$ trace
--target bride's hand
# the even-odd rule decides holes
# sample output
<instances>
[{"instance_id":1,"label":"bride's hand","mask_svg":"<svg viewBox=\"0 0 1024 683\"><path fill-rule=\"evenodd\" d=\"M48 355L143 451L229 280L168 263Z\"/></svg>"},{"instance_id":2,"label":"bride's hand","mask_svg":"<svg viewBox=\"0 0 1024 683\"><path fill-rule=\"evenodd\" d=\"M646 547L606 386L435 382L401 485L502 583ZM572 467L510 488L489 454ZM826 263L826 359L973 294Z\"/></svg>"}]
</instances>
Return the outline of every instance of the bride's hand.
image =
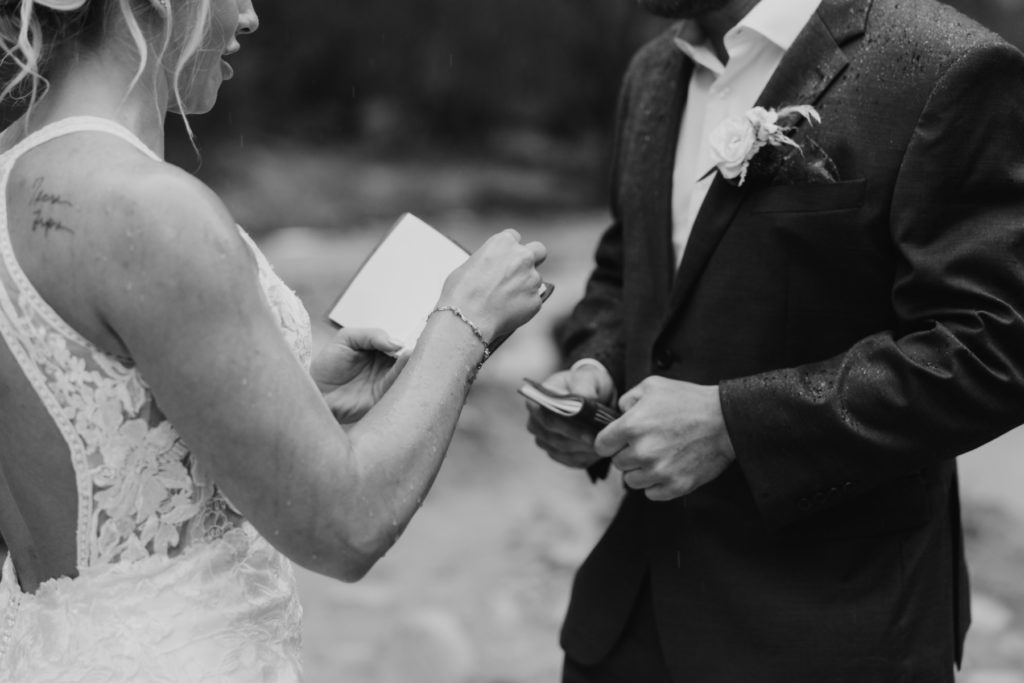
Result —
<instances>
[{"instance_id":1,"label":"bride's hand","mask_svg":"<svg viewBox=\"0 0 1024 683\"><path fill-rule=\"evenodd\" d=\"M313 361L310 373L338 421L344 424L359 420L381 397L393 383L408 358L396 359L386 354L397 352L402 346L390 339L384 331L375 329L343 328L326 344Z\"/></svg>"},{"instance_id":2,"label":"bride's hand","mask_svg":"<svg viewBox=\"0 0 1024 683\"><path fill-rule=\"evenodd\" d=\"M505 230L491 237L472 255L468 261L453 272L446 281L439 304L456 306L471 320L475 322L488 341L510 333L533 317L543 304L541 296L542 280L536 268L544 261L547 255L546 249L539 241L521 245L519 233L514 230Z\"/></svg>"}]
</instances>

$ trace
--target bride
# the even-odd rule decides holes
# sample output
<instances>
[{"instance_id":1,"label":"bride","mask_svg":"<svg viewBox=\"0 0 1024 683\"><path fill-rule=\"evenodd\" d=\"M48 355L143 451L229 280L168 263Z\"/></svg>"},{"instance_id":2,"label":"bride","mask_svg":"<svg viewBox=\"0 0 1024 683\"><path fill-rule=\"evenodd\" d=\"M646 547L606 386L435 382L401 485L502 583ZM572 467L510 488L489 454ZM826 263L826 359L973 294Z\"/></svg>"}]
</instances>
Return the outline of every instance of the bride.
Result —
<instances>
[{"instance_id":1,"label":"bride","mask_svg":"<svg viewBox=\"0 0 1024 683\"><path fill-rule=\"evenodd\" d=\"M309 317L215 195L199 181L162 161L165 113L205 113L232 69L223 59L240 48L236 38L257 28L252 0L0 0L0 38L8 62L17 66L2 95L25 94L29 110L0 137L0 530L7 547L0 583L0 681L299 681L299 613L290 561L342 580L356 581L387 551L416 511L439 468L487 340L513 330L536 314L544 248L509 231L494 236L450 277L412 358L400 372L381 354L398 348L379 331L341 331L310 364Z\"/></svg>"}]
</instances>

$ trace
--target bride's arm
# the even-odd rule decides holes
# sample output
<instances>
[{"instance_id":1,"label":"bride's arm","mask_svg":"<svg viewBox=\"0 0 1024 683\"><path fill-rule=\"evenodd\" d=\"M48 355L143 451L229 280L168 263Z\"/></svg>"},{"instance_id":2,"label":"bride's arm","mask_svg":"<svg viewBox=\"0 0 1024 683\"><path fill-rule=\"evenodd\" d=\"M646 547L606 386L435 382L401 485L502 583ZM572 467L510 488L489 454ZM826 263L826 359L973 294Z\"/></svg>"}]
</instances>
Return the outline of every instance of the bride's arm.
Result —
<instances>
[{"instance_id":1,"label":"bride's arm","mask_svg":"<svg viewBox=\"0 0 1024 683\"><path fill-rule=\"evenodd\" d=\"M359 579L397 538L425 496L442 461L483 347L468 325L449 313L433 315L412 358L390 391L348 433L338 424L311 378L296 361L261 296L256 266L225 208L215 196L188 176L162 170L156 178L136 178L113 206L109 254L95 295L102 316L126 345L162 409L198 459L206 463L229 498L269 541L293 560L313 570L347 580ZM539 277L534 266L544 255L540 245L519 245L516 236L505 233L489 240L447 284L441 302L460 306L489 339L527 321L539 309Z\"/></svg>"}]
</instances>

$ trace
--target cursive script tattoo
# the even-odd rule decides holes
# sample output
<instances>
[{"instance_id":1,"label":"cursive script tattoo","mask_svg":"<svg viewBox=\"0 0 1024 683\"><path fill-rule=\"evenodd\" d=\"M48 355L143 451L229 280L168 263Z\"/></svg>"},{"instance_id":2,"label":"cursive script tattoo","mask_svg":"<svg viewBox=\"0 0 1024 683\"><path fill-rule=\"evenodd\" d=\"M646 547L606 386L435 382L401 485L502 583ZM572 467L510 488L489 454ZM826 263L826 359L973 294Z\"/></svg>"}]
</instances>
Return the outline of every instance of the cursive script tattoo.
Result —
<instances>
[{"instance_id":1,"label":"cursive script tattoo","mask_svg":"<svg viewBox=\"0 0 1024 683\"><path fill-rule=\"evenodd\" d=\"M74 230L53 215L54 210L60 207L73 207L72 203L58 194L47 192L43 187L44 178L40 177L35 180L32 187L32 196L30 202L33 217L32 228L33 232L43 230L47 237L51 231L65 231L73 234Z\"/></svg>"}]
</instances>

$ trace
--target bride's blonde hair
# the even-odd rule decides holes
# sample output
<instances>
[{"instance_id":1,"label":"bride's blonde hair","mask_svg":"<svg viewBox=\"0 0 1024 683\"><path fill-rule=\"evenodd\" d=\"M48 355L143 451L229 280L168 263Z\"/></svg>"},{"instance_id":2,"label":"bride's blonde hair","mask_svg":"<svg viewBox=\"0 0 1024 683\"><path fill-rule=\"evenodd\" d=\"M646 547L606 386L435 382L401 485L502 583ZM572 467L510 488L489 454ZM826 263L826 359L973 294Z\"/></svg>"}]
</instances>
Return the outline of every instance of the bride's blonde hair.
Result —
<instances>
[{"instance_id":1,"label":"bride's blonde hair","mask_svg":"<svg viewBox=\"0 0 1024 683\"><path fill-rule=\"evenodd\" d=\"M157 11L147 0L0 0L0 49L3 53L3 64L13 70L13 74L3 80L0 103L9 100L28 100L29 109L49 85L46 76L56 49L81 41L94 41L102 39L107 20L119 12L139 56L138 68L129 90L135 86L144 73L150 57L150 47L139 14ZM201 48L210 23L210 0L156 0L165 14L162 36L157 39L155 49L158 61L162 62L175 39L181 44L173 71L173 96L183 116L185 111L180 86L181 77L189 61ZM175 21L190 22L192 27L187 34L175 38ZM185 123L191 137L192 132L186 116Z\"/></svg>"}]
</instances>

